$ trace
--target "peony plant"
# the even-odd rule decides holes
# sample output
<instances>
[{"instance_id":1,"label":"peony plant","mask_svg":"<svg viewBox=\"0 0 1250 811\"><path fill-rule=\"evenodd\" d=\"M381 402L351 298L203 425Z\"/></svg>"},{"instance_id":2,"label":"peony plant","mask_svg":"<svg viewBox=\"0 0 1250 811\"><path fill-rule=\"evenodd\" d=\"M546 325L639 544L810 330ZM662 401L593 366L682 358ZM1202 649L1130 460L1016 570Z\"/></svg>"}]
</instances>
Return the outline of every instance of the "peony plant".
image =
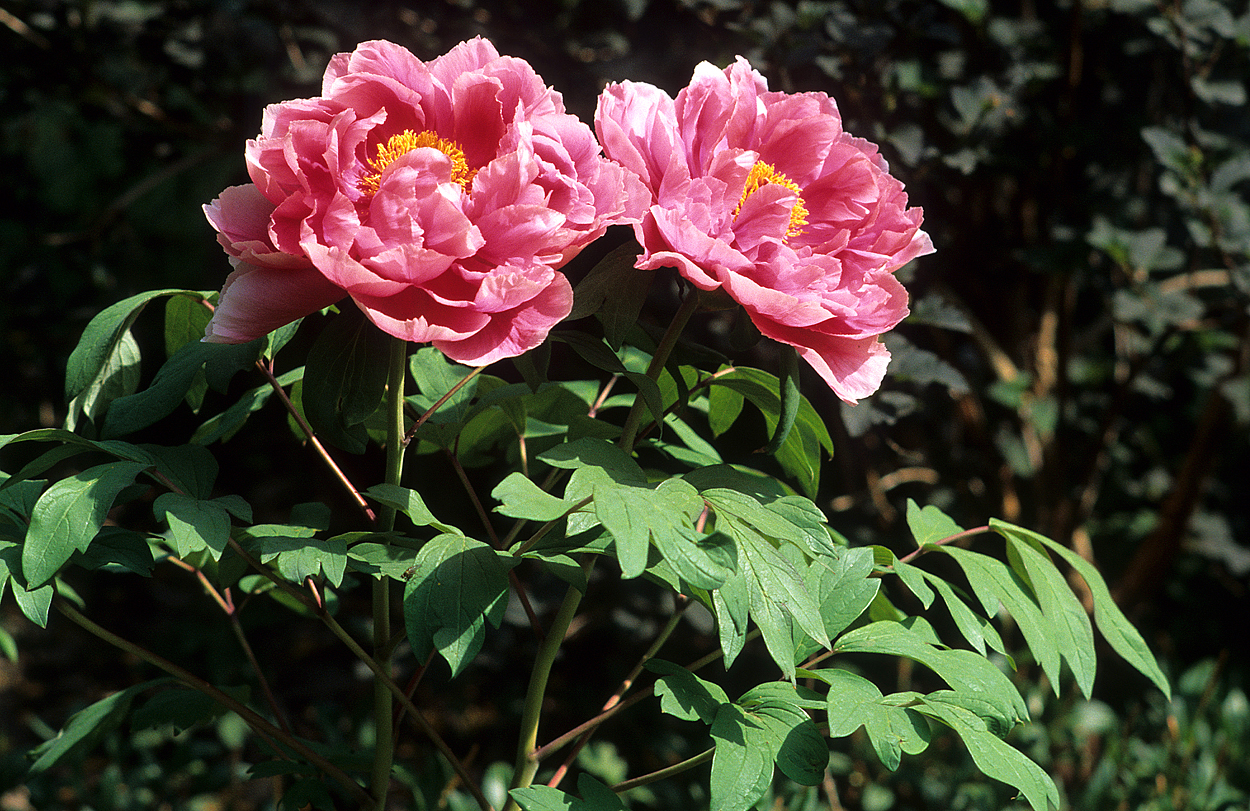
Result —
<instances>
[{"instance_id":1,"label":"peony plant","mask_svg":"<svg viewBox=\"0 0 1250 811\"><path fill-rule=\"evenodd\" d=\"M874 145L845 133L835 102L824 93L776 94L743 58L722 70L703 63L675 99L651 85L623 82L602 91L592 133L526 63L477 38L427 63L391 42L367 42L330 60L319 97L271 105L245 155L252 184L228 188L204 210L233 268L219 293L169 289L137 294L94 318L67 364L68 423L0 439L18 466L0 482L0 579L27 618L45 626L52 610L165 674L92 704L32 754L32 774L72 759L131 712L188 724L233 712L255 736L243 755L255 776L279 774L283 807L388 809L401 789L397 718L408 720L457 777L435 800L461 807L615 811L638 798L632 791L711 762L705 805L716 811L756 808L780 775L803 786L828 785L829 746L861 729L887 768L924 751L938 728L953 730L984 774L1010 785L1037 811L1060 805L1052 778L1009 740L1030 710L1008 673L1013 661L992 620L1004 609L1056 692L1066 671L1088 697L1096 670L1092 620L1055 559L1082 579L1106 643L1166 693L1169 687L1143 640L1114 605L1099 573L1079 555L1041 535L997 520L966 530L933 506L908 505L915 550L849 545L817 505L820 464L833 445L820 413L799 390L799 356L847 404L874 394L890 359L879 339L909 312L897 269L934 249L921 218ZM365 760L292 731L242 630L237 633L260 690L229 690L101 626L61 577L69 566L149 574L157 565L186 569L233 622L239 601L272 598L293 611L291 621L325 625L373 675L372 744ZM569 730L543 723L548 681L584 601L607 600L606 580L645 578L671 594L673 611L650 645L597 715ZM496 733L516 741L507 794L488 797L488 769L448 743L409 688L441 658L453 690L495 635L510 602L528 615L534 643L519 711L502 706ZM248 416L272 403L290 412L292 465L312 454L357 506L350 516L304 505L282 523L256 523L244 494L230 492L211 449L251 429ZM574 796L561 787L587 740L622 711L663 713L708 727L703 752L608 785L583 772ZM700 312L733 308L782 349L779 374L742 365L683 334ZM137 389L133 327L147 305L164 299L168 358L147 388ZM864 653L914 660L933 673L932 690L891 692L864 676ZM748 403L763 416L781 479L723 440ZM630 226L636 238L575 279L562 270L612 225ZM729 670L748 652L765 655L772 672L734 696L707 669L716 660ZM185 404L203 424L179 446L143 443L144 432ZM705 651L678 650L670 643L685 611L697 605L716 625ZM659 274L678 290L677 312L649 324L647 294ZM477 510L475 523L446 513L444 490L462 486ZM361 482L338 462L348 453L376 462L377 476ZM554 613L535 605L530 596L556 582L564 594ZM952 559L963 579L952 583L919 561ZM368 591L369 617L346 617L347 595ZM992 533L1005 543L1005 556L969 548ZM244 371L260 381L241 395L227 384ZM924 610L911 617L894 601L901 588ZM53 482L36 478L69 459L75 470ZM953 621L945 639L927 618L930 610Z\"/></svg>"}]
</instances>

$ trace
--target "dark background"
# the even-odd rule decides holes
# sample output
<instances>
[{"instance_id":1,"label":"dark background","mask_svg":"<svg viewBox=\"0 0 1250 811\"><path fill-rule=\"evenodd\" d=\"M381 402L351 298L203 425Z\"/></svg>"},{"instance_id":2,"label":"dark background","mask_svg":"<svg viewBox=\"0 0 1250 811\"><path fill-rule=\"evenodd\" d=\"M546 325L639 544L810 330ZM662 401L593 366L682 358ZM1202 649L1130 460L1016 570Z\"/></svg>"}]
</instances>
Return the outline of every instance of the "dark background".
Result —
<instances>
[{"instance_id":1,"label":"dark background","mask_svg":"<svg viewBox=\"0 0 1250 811\"><path fill-rule=\"evenodd\" d=\"M199 209L225 186L247 181L241 154L267 103L316 94L327 58L369 38L390 38L429 60L468 36L488 36L501 52L527 59L585 121L605 81L648 81L676 94L698 61L747 56L777 91L823 90L836 98L850 132L877 142L919 206L938 251L905 271L915 314L891 340L896 362L882 392L854 409L842 408L813 378L808 390L837 440L817 502L851 541L906 548L905 499L939 505L967 527L997 516L1051 535L1095 561L1182 689L1170 705L1108 656L1092 703L1035 689L1041 720L1016 741L1058 777L1066 801L1076 808L1246 808L1249 724L1244 685L1249 560L1247 294L1250 289L1250 117L1244 100L1250 17L1246 2L979 3L974 0L803 3L665 0L380 3L98 0L94 2L5 2L0 19L0 434L61 424L64 363L89 318L107 305L147 288L217 289L229 268ZM265 793L229 772L229 730L213 730L178 748L170 740L106 742L110 757L21 789L22 754L87 702L151 675L55 619L47 632L30 626L7 599L0 612L22 655L0 663L0 784L0 808L144 807L148 795L180 807L257 808ZM149 580L104 576L76 581L101 623L216 670L236 661L229 634L189 578L173 572ZM836 743L833 769L844 806L854 808L997 808L1008 796L971 772L962 753L936 747L890 776L857 739ZM350 736L318 698L361 688L329 640L290 633L282 615L256 608L254 626L304 723ZM258 514L281 516L294 502L338 497L301 464L284 463L262 442L215 449ZM615 674L594 675L604 646L643 639L660 594L642 585L619 593L629 620L592 616L570 651L569 691L608 695ZM482 675L441 719L467 747L507 711L517 668L489 651ZM650 769L638 743L681 751L692 730L624 724L589 770ZM159 317L139 323L149 377L160 363ZM199 422L188 410L160 428L182 442ZM572 696L554 711L575 723L586 716ZM486 740L476 768L511 754ZM268 416L275 446L286 440L284 416ZM200 614L203 631L184 639L186 617ZM677 802L656 788L658 808Z\"/></svg>"}]
</instances>

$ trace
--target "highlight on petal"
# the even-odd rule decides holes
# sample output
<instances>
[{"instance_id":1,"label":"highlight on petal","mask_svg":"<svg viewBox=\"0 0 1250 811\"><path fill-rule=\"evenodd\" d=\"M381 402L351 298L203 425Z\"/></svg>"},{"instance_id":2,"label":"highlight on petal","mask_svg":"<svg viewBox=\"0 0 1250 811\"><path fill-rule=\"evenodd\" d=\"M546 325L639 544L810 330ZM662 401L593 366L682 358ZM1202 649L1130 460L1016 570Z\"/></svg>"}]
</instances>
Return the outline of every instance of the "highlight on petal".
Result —
<instances>
[{"instance_id":1,"label":"highlight on petal","mask_svg":"<svg viewBox=\"0 0 1250 811\"><path fill-rule=\"evenodd\" d=\"M628 82L608 85L600 96L594 122L606 155L639 177L650 193L650 206L633 228L643 251L635 266L644 270L670 266L702 291L722 290L741 305L764 336L794 346L840 398L852 403L879 388L890 355L877 338L907 316L907 293L891 274L914 258L934 251L931 239L921 229L922 209L910 208L901 183L890 174L875 145L845 133L836 103L824 93L769 93L764 78L741 57L723 71L703 62L695 68L690 84L674 98L649 85Z\"/></svg>"},{"instance_id":2,"label":"highlight on petal","mask_svg":"<svg viewBox=\"0 0 1250 811\"><path fill-rule=\"evenodd\" d=\"M228 278L206 340L247 341L349 294L383 331L407 340L433 342L458 360L483 362L513 356L536 346L571 308L571 286L557 269L614 224L639 222L649 204L649 192L635 175L604 157L590 127L565 112L562 100L524 60L501 56L490 42L477 37L426 63L395 43L374 40L330 59L318 98L293 100L266 107L260 134L247 145L246 160L252 185L228 188L204 211L237 268Z\"/></svg>"},{"instance_id":3,"label":"highlight on petal","mask_svg":"<svg viewBox=\"0 0 1250 811\"><path fill-rule=\"evenodd\" d=\"M240 344L265 336L270 332L331 305L345 296L343 290L329 282L314 268L266 268L239 261L236 268L226 279L214 312L207 326L204 340L211 343Z\"/></svg>"}]
</instances>

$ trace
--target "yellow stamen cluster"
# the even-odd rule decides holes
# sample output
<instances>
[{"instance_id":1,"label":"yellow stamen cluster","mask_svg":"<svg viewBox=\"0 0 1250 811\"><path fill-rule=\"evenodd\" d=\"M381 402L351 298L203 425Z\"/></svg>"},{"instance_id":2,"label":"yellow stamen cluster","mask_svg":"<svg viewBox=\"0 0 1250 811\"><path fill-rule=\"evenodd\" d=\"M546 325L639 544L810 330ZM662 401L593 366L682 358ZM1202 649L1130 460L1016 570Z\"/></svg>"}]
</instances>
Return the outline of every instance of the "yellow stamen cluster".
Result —
<instances>
[{"instance_id":1,"label":"yellow stamen cluster","mask_svg":"<svg viewBox=\"0 0 1250 811\"><path fill-rule=\"evenodd\" d=\"M807 224L807 210L803 202L800 187L765 161L758 161L751 169L738 205L732 214L736 218L749 196L767 183L779 184L794 193L797 199L791 210L790 222L785 235L788 239L801 233L803 226Z\"/></svg>"},{"instance_id":2,"label":"yellow stamen cluster","mask_svg":"<svg viewBox=\"0 0 1250 811\"><path fill-rule=\"evenodd\" d=\"M372 195L379 190L382 173L388 165L403 155L417 148L434 148L445 154L453 163L451 180L459 184L466 192L470 190L473 179L477 171L468 166L463 150L452 141L442 138L430 131L415 133L411 130L406 130L390 137L384 144L378 144L376 158L369 160L368 165L373 171L361 178L357 187L367 195Z\"/></svg>"}]
</instances>

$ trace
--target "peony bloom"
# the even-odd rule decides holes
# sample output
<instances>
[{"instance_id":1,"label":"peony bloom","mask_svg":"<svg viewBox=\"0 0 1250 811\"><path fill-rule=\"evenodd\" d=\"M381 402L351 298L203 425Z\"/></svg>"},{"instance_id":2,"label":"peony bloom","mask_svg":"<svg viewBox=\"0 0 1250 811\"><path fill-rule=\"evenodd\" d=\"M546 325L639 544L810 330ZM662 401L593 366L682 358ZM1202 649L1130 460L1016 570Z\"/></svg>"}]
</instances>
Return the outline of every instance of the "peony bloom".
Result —
<instances>
[{"instance_id":1,"label":"peony bloom","mask_svg":"<svg viewBox=\"0 0 1250 811\"><path fill-rule=\"evenodd\" d=\"M408 341L431 342L453 360L476 366L520 354L540 344L572 306L571 286L558 269L614 223L636 221L646 207L646 192L637 179L603 157L591 129L563 109L562 101L523 60L501 56L489 42L479 38L459 45L443 56L424 64L404 48L385 41L368 42L332 58L324 76L321 97L274 104L265 110L261 134L247 144L246 159L253 185L228 188L204 210L235 267L227 280L204 340L226 343L246 342L349 296L381 330Z\"/></svg>"},{"instance_id":2,"label":"peony bloom","mask_svg":"<svg viewBox=\"0 0 1250 811\"><path fill-rule=\"evenodd\" d=\"M599 99L595 127L607 155L638 175L651 191L651 208L634 228L643 249L636 266L644 270L672 266L702 291L722 290L744 307L761 334L794 347L841 399L851 404L878 389L890 356L878 337L907 316L907 293L891 273L913 258L934 251L929 237L920 229L922 210L908 207L906 195L873 144L844 133L836 103L825 94L767 92L765 80L742 57L723 71L703 62L675 100L651 85L627 82L608 86Z\"/></svg>"}]
</instances>

